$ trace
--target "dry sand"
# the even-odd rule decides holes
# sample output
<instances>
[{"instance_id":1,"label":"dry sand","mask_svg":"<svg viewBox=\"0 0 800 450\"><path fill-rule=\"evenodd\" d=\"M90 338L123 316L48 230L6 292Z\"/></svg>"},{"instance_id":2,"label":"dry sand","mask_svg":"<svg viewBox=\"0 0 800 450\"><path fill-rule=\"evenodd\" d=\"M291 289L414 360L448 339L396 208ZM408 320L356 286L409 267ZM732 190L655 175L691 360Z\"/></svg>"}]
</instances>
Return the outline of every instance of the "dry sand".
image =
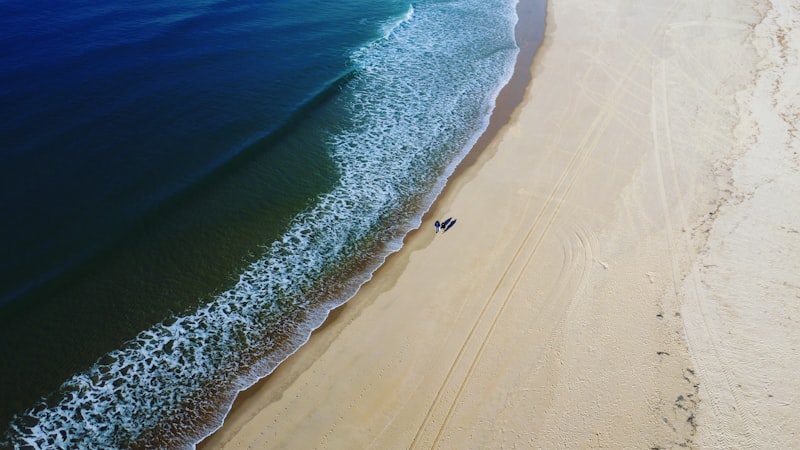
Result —
<instances>
[{"instance_id":1,"label":"dry sand","mask_svg":"<svg viewBox=\"0 0 800 450\"><path fill-rule=\"evenodd\" d=\"M545 42L533 65L533 80L519 110L472 166L452 180L424 223L349 304L341 308L311 341L236 405L222 428L204 443L204 448L385 449L428 448L798 448L800 441L800 145L797 123L800 119L800 10L791 0L633 1L549 0ZM454 215L458 224L445 234L433 233L433 220Z\"/></svg>"}]
</instances>

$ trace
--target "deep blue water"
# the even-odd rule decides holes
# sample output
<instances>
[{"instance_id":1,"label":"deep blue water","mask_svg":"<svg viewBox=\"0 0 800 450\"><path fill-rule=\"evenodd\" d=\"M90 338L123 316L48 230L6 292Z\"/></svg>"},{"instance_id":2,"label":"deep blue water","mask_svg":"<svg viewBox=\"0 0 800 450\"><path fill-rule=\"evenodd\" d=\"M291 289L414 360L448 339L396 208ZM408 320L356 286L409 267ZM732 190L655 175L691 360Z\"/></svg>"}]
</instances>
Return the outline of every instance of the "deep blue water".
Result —
<instances>
[{"instance_id":1,"label":"deep blue water","mask_svg":"<svg viewBox=\"0 0 800 450\"><path fill-rule=\"evenodd\" d=\"M509 0L419 0L272 1L70 2L16 0L0 3L0 326L0 433L0 444L38 448L188 447L218 426L236 393L264 376L305 341L332 308L346 301L417 224L453 169L487 125L499 89L510 79L518 50L514 38L516 2Z\"/></svg>"},{"instance_id":2,"label":"deep blue water","mask_svg":"<svg viewBox=\"0 0 800 450\"><path fill-rule=\"evenodd\" d=\"M6 212L1 229L4 235L1 265L0 302L8 302L98 251L119 235L119 231L142 214L192 186L286 123L296 110L353 68L348 53L375 35L385 18L404 13L406 5L396 2L349 3L296 0L279 2L94 2L19 1L0 4L0 94L3 116L0 125L3 147L0 162L0 200Z\"/></svg>"}]
</instances>

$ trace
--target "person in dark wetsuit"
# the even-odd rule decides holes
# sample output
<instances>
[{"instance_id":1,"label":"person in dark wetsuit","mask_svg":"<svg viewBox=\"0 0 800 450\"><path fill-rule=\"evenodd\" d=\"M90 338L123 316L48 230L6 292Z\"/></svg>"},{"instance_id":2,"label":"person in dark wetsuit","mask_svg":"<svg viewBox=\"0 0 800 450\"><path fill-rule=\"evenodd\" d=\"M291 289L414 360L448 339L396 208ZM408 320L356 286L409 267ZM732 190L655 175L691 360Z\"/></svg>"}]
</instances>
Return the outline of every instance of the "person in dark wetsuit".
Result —
<instances>
[{"instance_id":1,"label":"person in dark wetsuit","mask_svg":"<svg viewBox=\"0 0 800 450\"><path fill-rule=\"evenodd\" d=\"M434 225L435 227L435 232L438 233L441 226L440 222L437 220Z\"/></svg>"}]
</instances>

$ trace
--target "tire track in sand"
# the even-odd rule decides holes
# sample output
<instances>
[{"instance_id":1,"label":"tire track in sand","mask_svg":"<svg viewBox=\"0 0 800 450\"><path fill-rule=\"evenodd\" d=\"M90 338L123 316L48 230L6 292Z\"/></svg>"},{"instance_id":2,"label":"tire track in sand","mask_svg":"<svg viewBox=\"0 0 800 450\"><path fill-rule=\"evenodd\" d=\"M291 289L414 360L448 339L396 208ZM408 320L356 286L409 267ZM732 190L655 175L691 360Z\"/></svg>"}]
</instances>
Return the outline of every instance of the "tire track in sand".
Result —
<instances>
[{"instance_id":1,"label":"tire track in sand","mask_svg":"<svg viewBox=\"0 0 800 450\"><path fill-rule=\"evenodd\" d=\"M661 157L663 148L669 162L672 181L674 185L677 206L676 210L680 223L676 225L683 229L689 229L688 216L680 190L670 128L670 116L668 103L666 65L662 60L657 68L653 65L652 111L651 116L655 154L655 163L661 200L666 221L665 230L670 258L672 283L675 297L680 298L682 274L677 257L677 240L673 233L673 216L669 203ZM722 413L720 405L725 402L719 398L727 393L733 401L738 424L746 441L747 448L758 448L752 431L757 425L752 418L742 407L742 401L738 392L731 380L733 376L730 369L724 362L717 344L718 337L708 322L701 297L698 278L694 272L690 271L687 276L691 278L691 292L686 292L687 300L691 301L699 314L701 333L712 354L711 358L703 358L704 362L695 366L700 373L700 379L707 384L712 384L717 388L722 388L726 392L717 392L709 387L704 389L709 398L712 408L719 419L730 429L736 429L728 424L728 416ZM658 117L659 108L662 116L665 142L662 146L659 138ZM720 443L725 448L731 448L735 446L726 434L719 437L725 441ZM687 249L690 261L697 261L698 256L690 244ZM684 326L684 333L690 346L692 341ZM710 373L704 365L714 366ZM656 82L659 78L660 86L656 87ZM702 352L695 352L695 357L699 356ZM709 381L716 378L714 382Z\"/></svg>"},{"instance_id":2,"label":"tire track in sand","mask_svg":"<svg viewBox=\"0 0 800 450\"><path fill-rule=\"evenodd\" d=\"M532 223L520 245L504 270L462 344L421 424L416 433L409 448L416 448L427 425L442 399L445 391L456 380L452 380L457 368L465 357L467 349L475 338L481 340L477 351L472 357L466 375L459 381L455 397L450 403L444 419L439 427L431 448L436 448L439 444L466 386L492 335L500 318L505 310L519 283L558 215L565 199L568 195L597 145L615 116L616 107L620 101L626 85L634 81L631 76L634 69L641 68L642 59L649 54L649 50L661 34L677 7L684 0L678 0L672 3L668 11L655 29L647 43L639 47L634 58L630 62L582 139L567 166L563 171ZM476 337L476 331L482 323L492 301L497 295L522 256L524 250L529 251L513 279L512 285L506 292L498 310L489 322L489 330L483 337ZM545 214L552 209L543 230L529 249L529 245Z\"/></svg>"}]
</instances>

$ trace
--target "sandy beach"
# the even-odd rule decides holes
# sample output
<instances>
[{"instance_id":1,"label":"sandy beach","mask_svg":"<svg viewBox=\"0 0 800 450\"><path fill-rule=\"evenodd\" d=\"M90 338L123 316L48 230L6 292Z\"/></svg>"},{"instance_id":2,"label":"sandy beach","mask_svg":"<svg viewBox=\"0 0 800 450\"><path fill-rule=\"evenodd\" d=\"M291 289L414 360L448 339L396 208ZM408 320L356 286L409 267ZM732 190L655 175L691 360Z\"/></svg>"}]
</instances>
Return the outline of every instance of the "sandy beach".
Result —
<instances>
[{"instance_id":1,"label":"sandy beach","mask_svg":"<svg viewBox=\"0 0 800 450\"><path fill-rule=\"evenodd\" d=\"M221 429L201 444L204 449L619 448L791 448L800 445L800 152L800 59L800 12L790 0L681 0L668 2L549 0L545 38L531 68L532 78L519 109L471 164L452 178L423 223L349 303L337 310L300 350L257 386L242 394ZM433 221L455 217L458 223L446 233L434 233Z\"/></svg>"}]
</instances>

